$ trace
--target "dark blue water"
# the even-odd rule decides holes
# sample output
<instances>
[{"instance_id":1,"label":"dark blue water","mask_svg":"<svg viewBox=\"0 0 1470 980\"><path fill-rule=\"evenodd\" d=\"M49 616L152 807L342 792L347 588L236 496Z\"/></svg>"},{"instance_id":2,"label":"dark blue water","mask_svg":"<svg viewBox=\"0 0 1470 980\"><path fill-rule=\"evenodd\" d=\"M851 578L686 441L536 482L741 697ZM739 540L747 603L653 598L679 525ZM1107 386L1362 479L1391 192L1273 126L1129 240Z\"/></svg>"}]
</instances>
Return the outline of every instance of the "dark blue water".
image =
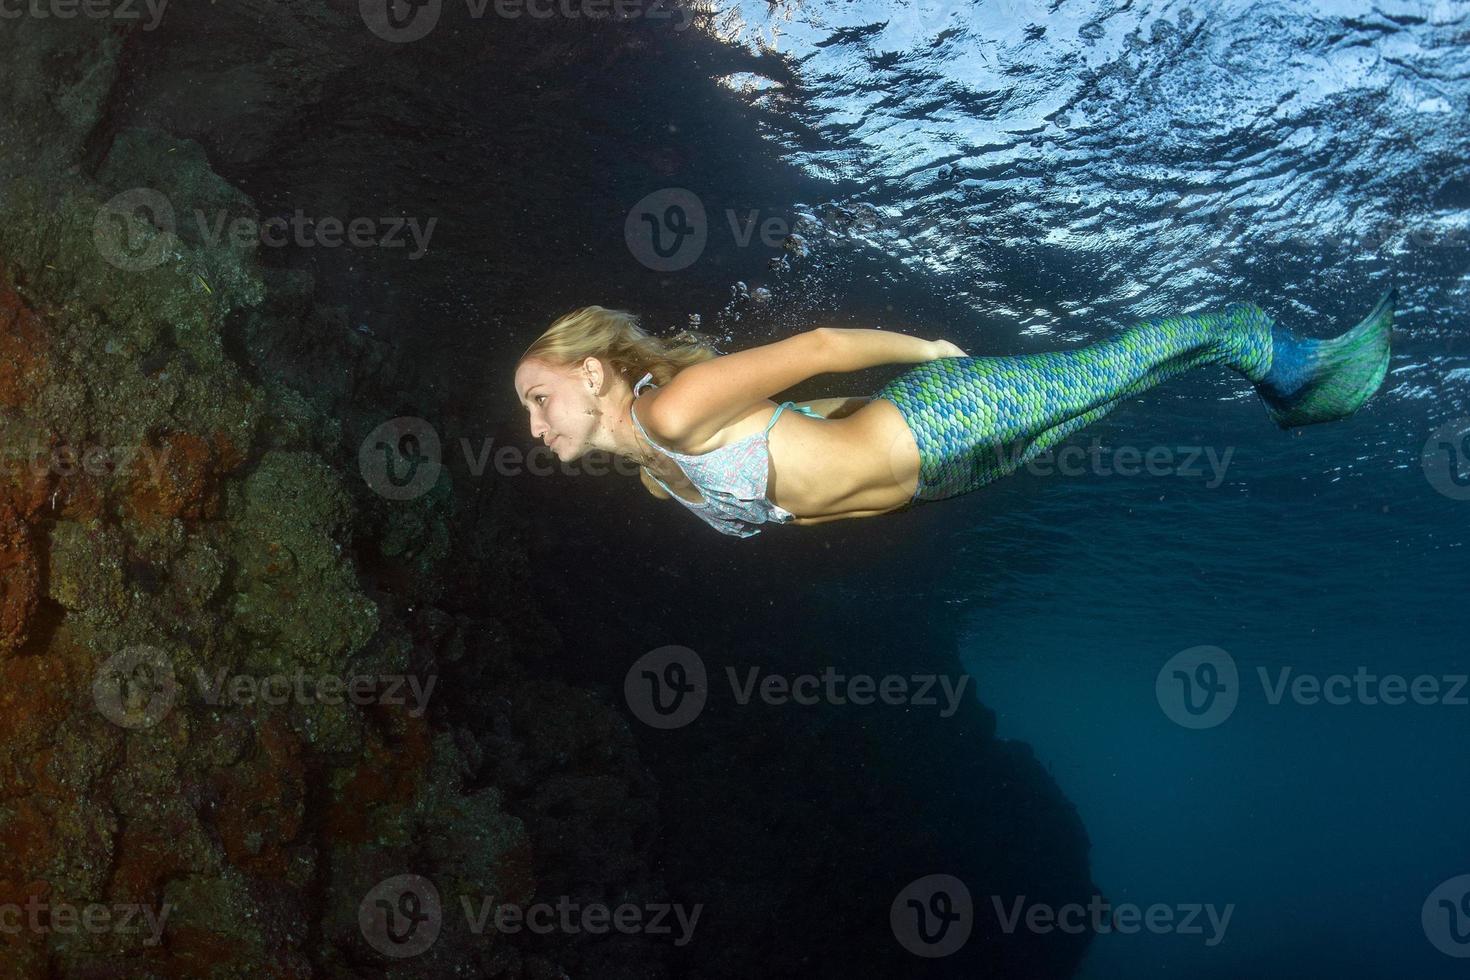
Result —
<instances>
[{"instance_id":1,"label":"dark blue water","mask_svg":"<svg viewBox=\"0 0 1470 980\"><path fill-rule=\"evenodd\" d=\"M1306 336L1332 336L1358 320L1390 284L1401 290L1390 373L1379 395L1352 419L1283 433L1272 425L1247 384L1227 372L1200 371L1146 393L1068 441L1080 449L1067 473L1035 467L991 488L909 515L888 567L895 589L922 577L925 597L965 607L964 661L1005 736L1029 741L1080 811L1092 841L1093 877L1108 902L1164 906L1176 923L1191 905L1231 911L1218 929L1200 912L1197 934L1161 926L1096 936L1082 977L1345 977L1466 975L1470 905L1457 905L1470 867L1466 738L1470 731L1470 638L1465 629L1470 543L1470 471L1470 121L1470 4L923 3L732 4L728 39L798 73L799 86L745 74L730 78L798 166L835 189L827 200L805 202L814 261L771 283L771 310L732 325L734 337L879 291L901 328L954 340L971 353L1010 353L1090 342L1142 317L1253 300ZM1199 646L1236 672L1217 694L1234 707L1202 728L1176 722L1185 693L1170 658ZM899 260L906 278L854 280L848 264L873 251ZM974 314L938 324L917 313L938 293ZM997 914L985 897L976 896L976 916Z\"/></svg>"}]
</instances>

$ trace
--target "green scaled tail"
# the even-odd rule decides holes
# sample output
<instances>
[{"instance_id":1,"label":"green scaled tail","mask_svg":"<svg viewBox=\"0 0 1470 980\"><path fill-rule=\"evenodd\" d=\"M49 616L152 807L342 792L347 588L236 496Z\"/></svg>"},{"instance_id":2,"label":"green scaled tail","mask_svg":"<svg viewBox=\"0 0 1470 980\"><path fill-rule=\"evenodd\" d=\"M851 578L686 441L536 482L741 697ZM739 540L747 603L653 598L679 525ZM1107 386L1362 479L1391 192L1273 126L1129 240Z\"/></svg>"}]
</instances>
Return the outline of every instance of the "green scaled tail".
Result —
<instances>
[{"instance_id":1,"label":"green scaled tail","mask_svg":"<svg viewBox=\"0 0 1470 980\"><path fill-rule=\"evenodd\" d=\"M1324 340L1300 339L1278 325L1272 326L1272 358L1270 372L1255 385L1273 420L1283 429L1349 417L1379 389L1387 370L1390 351L1390 336L1397 290L1389 289L1367 317L1338 337Z\"/></svg>"}]
</instances>

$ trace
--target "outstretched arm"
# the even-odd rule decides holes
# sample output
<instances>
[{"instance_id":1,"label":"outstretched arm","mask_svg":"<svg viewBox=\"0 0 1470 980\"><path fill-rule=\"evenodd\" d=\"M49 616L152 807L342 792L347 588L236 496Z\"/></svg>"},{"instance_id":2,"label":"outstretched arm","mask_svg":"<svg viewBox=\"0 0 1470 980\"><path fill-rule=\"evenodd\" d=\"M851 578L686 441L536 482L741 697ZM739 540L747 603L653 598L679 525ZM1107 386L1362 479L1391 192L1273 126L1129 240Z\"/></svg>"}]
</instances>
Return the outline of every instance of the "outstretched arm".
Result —
<instances>
[{"instance_id":1,"label":"outstretched arm","mask_svg":"<svg viewBox=\"0 0 1470 980\"><path fill-rule=\"evenodd\" d=\"M650 400L646 412L640 409L640 421L670 443L698 443L707 440L759 400L769 398L817 374L849 372L888 363L919 363L962 352L946 341L929 341L885 330L820 327L777 342L702 361L682 370Z\"/></svg>"},{"instance_id":2,"label":"outstretched arm","mask_svg":"<svg viewBox=\"0 0 1470 980\"><path fill-rule=\"evenodd\" d=\"M832 366L828 370L836 372L851 372L885 364L926 362L945 356L966 356L956 346L946 341L929 341L891 331L860 328L822 328L830 333L829 347Z\"/></svg>"}]
</instances>

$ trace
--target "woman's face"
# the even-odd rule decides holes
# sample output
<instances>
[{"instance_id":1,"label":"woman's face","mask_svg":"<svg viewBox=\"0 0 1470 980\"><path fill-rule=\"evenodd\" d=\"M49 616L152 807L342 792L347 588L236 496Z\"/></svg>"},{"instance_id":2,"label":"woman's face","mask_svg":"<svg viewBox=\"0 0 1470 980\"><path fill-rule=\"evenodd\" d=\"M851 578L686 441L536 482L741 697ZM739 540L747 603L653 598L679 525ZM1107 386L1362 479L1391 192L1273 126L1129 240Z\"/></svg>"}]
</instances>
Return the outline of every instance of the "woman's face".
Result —
<instances>
[{"instance_id":1,"label":"woman's face","mask_svg":"<svg viewBox=\"0 0 1470 980\"><path fill-rule=\"evenodd\" d=\"M514 382L519 399L528 410L530 430L533 437L546 443L561 461L576 459L593 447L590 442L600 416L594 390L588 385L585 373L578 368L557 368L539 360L529 359L521 364L516 372Z\"/></svg>"}]
</instances>

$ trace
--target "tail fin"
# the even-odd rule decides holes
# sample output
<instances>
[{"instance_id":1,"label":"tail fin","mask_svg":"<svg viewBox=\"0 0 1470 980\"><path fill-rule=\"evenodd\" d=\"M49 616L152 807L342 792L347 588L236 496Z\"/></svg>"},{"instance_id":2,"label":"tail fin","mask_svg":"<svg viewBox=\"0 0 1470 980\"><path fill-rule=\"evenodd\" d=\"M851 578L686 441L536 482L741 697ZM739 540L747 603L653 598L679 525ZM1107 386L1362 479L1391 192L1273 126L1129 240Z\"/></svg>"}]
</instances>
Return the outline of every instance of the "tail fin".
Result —
<instances>
[{"instance_id":1,"label":"tail fin","mask_svg":"<svg viewBox=\"0 0 1470 980\"><path fill-rule=\"evenodd\" d=\"M1397 293L1396 287L1387 291L1369 315L1335 339L1317 340L1298 338L1279 325L1272 326L1272 361L1269 373L1255 386L1273 420L1283 429L1349 417L1378 390L1386 373L1389 359L1391 329Z\"/></svg>"}]
</instances>

